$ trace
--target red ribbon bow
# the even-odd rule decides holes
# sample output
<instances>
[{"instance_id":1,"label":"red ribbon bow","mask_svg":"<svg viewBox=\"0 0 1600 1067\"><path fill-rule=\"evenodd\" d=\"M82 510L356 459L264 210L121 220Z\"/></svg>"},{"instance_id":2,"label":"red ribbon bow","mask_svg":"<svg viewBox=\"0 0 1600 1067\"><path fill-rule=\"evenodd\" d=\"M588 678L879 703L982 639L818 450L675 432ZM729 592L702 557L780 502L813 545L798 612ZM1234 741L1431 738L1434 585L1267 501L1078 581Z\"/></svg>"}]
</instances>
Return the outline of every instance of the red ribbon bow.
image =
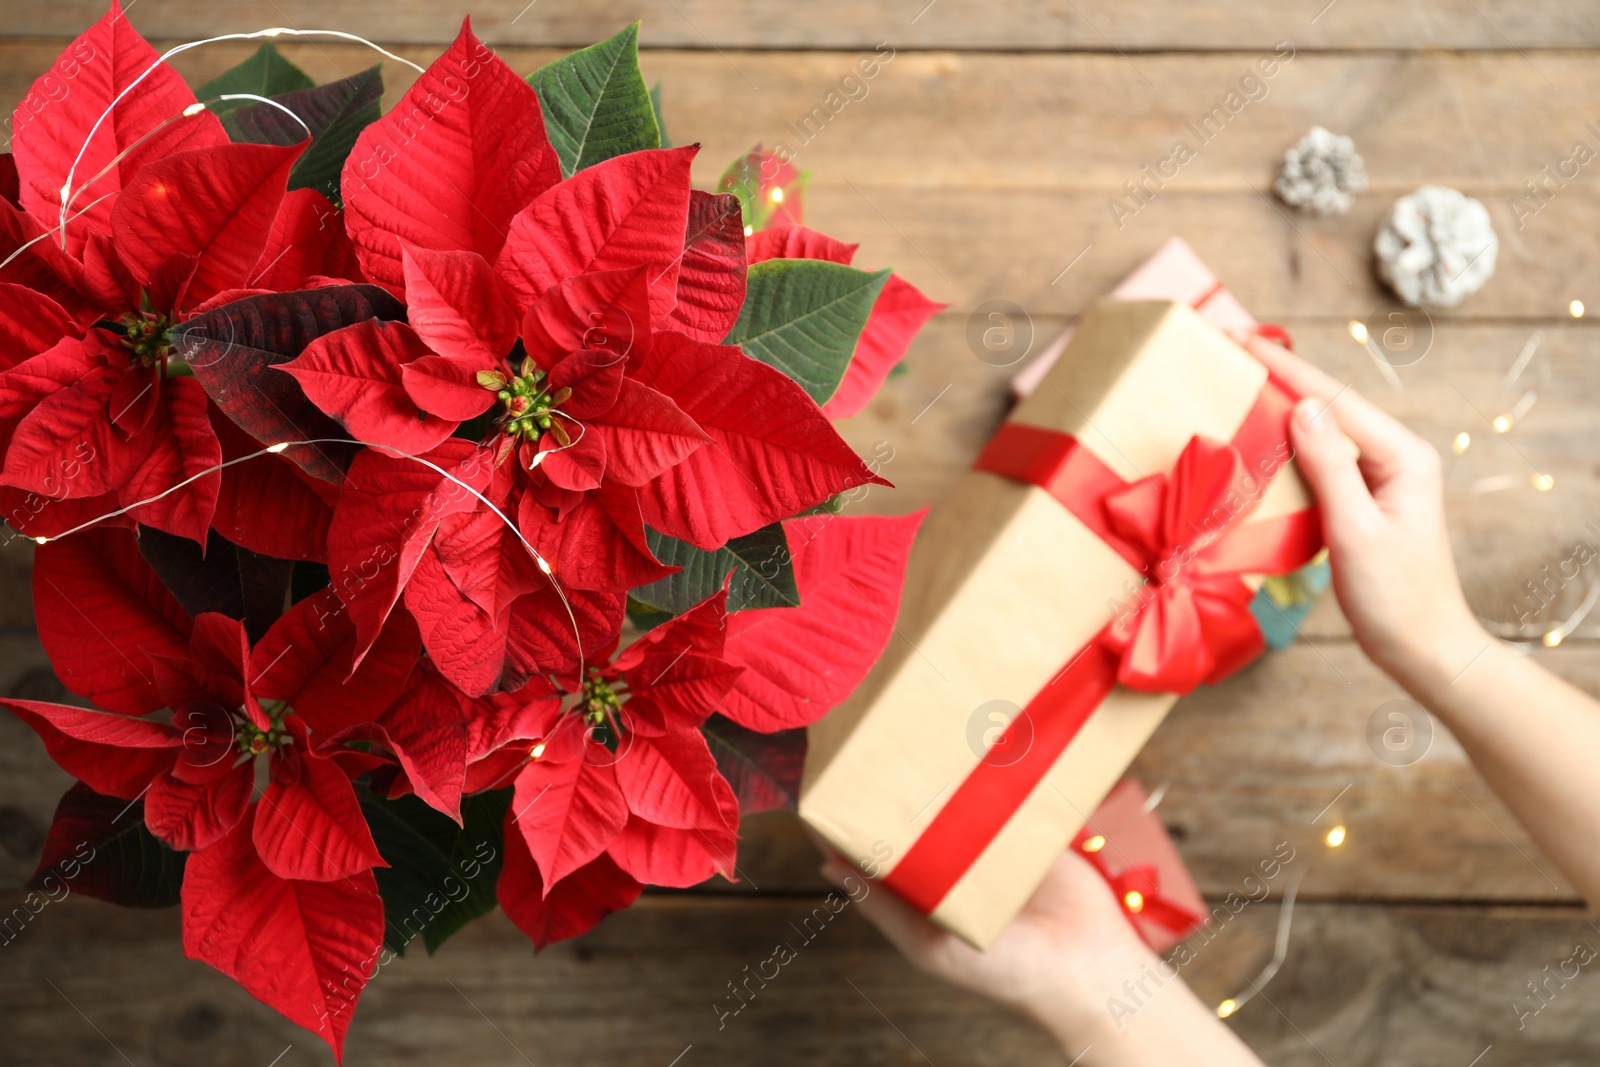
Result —
<instances>
[{"instance_id":1,"label":"red ribbon bow","mask_svg":"<svg viewBox=\"0 0 1600 1067\"><path fill-rule=\"evenodd\" d=\"M1102 863L1094 863L1117 896L1125 914L1138 930L1138 918L1157 924L1181 938L1201 924L1201 915L1168 899L1161 895L1158 871L1154 866L1144 865L1133 866L1115 875L1109 874ZM1090 858L1093 863L1098 856L1092 854Z\"/></svg>"},{"instance_id":2,"label":"red ribbon bow","mask_svg":"<svg viewBox=\"0 0 1600 1067\"><path fill-rule=\"evenodd\" d=\"M1109 529L1139 557L1149 584L1126 604L1102 639L1120 658L1116 680L1135 689L1183 693L1230 674L1260 653L1264 642L1249 608L1255 591L1241 579L1244 572L1224 533L1254 505L1266 483L1243 484L1243 462L1236 447L1195 436L1185 448L1170 475L1156 474L1107 493L1102 502Z\"/></svg>"},{"instance_id":3,"label":"red ribbon bow","mask_svg":"<svg viewBox=\"0 0 1600 1067\"><path fill-rule=\"evenodd\" d=\"M1248 606L1255 592L1242 576L1251 573L1286 573L1307 562L1320 547L1320 524L1314 508L1267 520L1243 521L1289 455L1286 426L1296 396L1270 377L1230 444L1191 438L1170 473L1128 483L1070 434L1014 422L1005 423L975 463L976 469L1038 486L1054 497L1147 579L1126 605L1020 712L885 878L895 892L925 914L932 912L1046 775L1117 682L1148 691L1184 693L1238 670L1265 646Z\"/></svg>"},{"instance_id":4,"label":"red ribbon bow","mask_svg":"<svg viewBox=\"0 0 1600 1067\"><path fill-rule=\"evenodd\" d=\"M1162 895L1158 868L1150 864L1133 864L1114 875L1105 857L1109 843L1102 837L1097 848L1090 850L1084 846L1090 838L1090 828L1084 827L1073 841L1073 846L1107 882L1129 921L1139 931L1138 918L1154 923L1182 938L1201 924L1203 915Z\"/></svg>"}]
</instances>

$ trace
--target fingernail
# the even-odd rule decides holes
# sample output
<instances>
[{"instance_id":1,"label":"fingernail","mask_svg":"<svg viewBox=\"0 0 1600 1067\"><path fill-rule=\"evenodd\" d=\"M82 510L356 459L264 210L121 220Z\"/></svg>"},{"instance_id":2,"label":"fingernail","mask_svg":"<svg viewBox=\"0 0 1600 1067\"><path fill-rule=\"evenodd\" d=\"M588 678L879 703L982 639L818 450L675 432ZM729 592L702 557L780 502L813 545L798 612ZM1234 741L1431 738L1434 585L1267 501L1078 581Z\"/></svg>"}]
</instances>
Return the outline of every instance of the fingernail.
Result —
<instances>
[{"instance_id":1,"label":"fingernail","mask_svg":"<svg viewBox=\"0 0 1600 1067\"><path fill-rule=\"evenodd\" d=\"M1329 423L1322 417L1327 406L1319 399L1309 397L1301 400L1295 405L1294 418L1301 429L1313 433L1323 432Z\"/></svg>"}]
</instances>

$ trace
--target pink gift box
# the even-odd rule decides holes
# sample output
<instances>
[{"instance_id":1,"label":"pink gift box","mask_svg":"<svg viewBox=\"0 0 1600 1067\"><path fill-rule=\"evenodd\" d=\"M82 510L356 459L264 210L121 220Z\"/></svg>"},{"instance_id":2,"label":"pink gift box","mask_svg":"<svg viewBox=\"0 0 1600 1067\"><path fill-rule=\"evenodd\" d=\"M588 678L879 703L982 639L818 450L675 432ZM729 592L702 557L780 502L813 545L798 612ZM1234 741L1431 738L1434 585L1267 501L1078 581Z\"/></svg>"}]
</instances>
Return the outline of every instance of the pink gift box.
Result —
<instances>
[{"instance_id":1,"label":"pink gift box","mask_svg":"<svg viewBox=\"0 0 1600 1067\"><path fill-rule=\"evenodd\" d=\"M1111 298L1123 300L1171 300L1188 304L1219 330L1249 330L1257 322L1222 284L1188 244L1174 236L1112 291ZM1034 390L1068 345L1074 333L1074 327L1070 327L1013 377L1011 388L1015 398L1020 401Z\"/></svg>"},{"instance_id":2,"label":"pink gift box","mask_svg":"<svg viewBox=\"0 0 1600 1067\"><path fill-rule=\"evenodd\" d=\"M1143 867L1153 872L1154 887L1144 877L1134 883L1143 891L1135 909L1125 900L1122 907L1144 940L1157 954L1165 954L1206 922L1207 908L1188 870L1161 820L1146 808L1148 797L1138 781L1127 777L1117 784L1086 822L1075 843L1117 888L1117 878ZM1193 917L1174 930L1171 917L1177 911ZM1170 916L1166 922L1156 921L1156 914ZM1152 897L1148 907L1143 897Z\"/></svg>"}]
</instances>

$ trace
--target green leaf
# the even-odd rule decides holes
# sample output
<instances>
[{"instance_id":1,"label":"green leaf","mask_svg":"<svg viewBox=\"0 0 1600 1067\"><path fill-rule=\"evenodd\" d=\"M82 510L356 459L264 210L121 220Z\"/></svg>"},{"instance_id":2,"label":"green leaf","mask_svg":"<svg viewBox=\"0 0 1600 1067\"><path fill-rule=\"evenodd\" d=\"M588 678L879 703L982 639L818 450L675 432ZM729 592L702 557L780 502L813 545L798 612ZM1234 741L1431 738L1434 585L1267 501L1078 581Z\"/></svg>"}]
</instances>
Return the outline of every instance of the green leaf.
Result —
<instances>
[{"instance_id":1,"label":"green leaf","mask_svg":"<svg viewBox=\"0 0 1600 1067\"><path fill-rule=\"evenodd\" d=\"M625 609L630 622L642 632L647 632L675 617L671 613L663 611L636 599L631 593L627 596Z\"/></svg>"},{"instance_id":2,"label":"green leaf","mask_svg":"<svg viewBox=\"0 0 1600 1067\"><path fill-rule=\"evenodd\" d=\"M612 157L639 150L660 147L661 137L651 95L647 90L638 66L638 22L634 22L611 38L557 59L527 77L539 97L548 136L559 156L565 176Z\"/></svg>"},{"instance_id":3,"label":"green leaf","mask_svg":"<svg viewBox=\"0 0 1600 1067\"><path fill-rule=\"evenodd\" d=\"M803 517L813 515L830 515L842 513L845 502L844 494L840 493L827 498L815 505L798 513L796 517Z\"/></svg>"},{"instance_id":4,"label":"green leaf","mask_svg":"<svg viewBox=\"0 0 1600 1067\"><path fill-rule=\"evenodd\" d=\"M495 908L495 887L503 860L502 824L511 796L510 788L472 795L462 801L462 828L412 795L389 801L370 794L362 795L362 805L381 856L391 866L374 870L385 911L385 946L402 956L407 943L420 933L430 954L465 925Z\"/></svg>"},{"instance_id":5,"label":"green leaf","mask_svg":"<svg viewBox=\"0 0 1600 1067\"><path fill-rule=\"evenodd\" d=\"M712 714L701 728L721 772L737 796L741 816L768 810L796 810L807 746L806 730L802 727L765 734L750 730L719 714Z\"/></svg>"},{"instance_id":6,"label":"green leaf","mask_svg":"<svg viewBox=\"0 0 1600 1067\"><path fill-rule=\"evenodd\" d=\"M504 820L512 799L512 789L508 787L463 798L462 811L464 825L456 835L450 854L450 861L469 889L460 900L451 900L424 933L425 944L430 956L451 936L476 919L493 911L497 905L496 886L503 863L503 830ZM437 815L434 809L423 804L424 811Z\"/></svg>"},{"instance_id":7,"label":"green leaf","mask_svg":"<svg viewBox=\"0 0 1600 1067\"><path fill-rule=\"evenodd\" d=\"M159 908L177 906L187 854L175 851L154 837L144 825L142 800L130 802L96 793L78 781L59 800L37 869L26 886L54 900L64 890L128 907Z\"/></svg>"},{"instance_id":8,"label":"green leaf","mask_svg":"<svg viewBox=\"0 0 1600 1067\"><path fill-rule=\"evenodd\" d=\"M314 188L336 202L340 199L340 177L345 162L360 133L379 116L383 89L380 65L327 85L286 93L273 98L278 107L260 102L228 112L222 123L234 142L285 145L297 144L305 138L305 129L282 109L292 112L311 130L312 141L291 172L288 188Z\"/></svg>"},{"instance_id":9,"label":"green leaf","mask_svg":"<svg viewBox=\"0 0 1600 1067\"><path fill-rule=\"evenodd\" d=\"M656 120L659 136L659 147L664 148L672 147L665 125L662 107L661 84L659 82L649 90L653 114Z\"/></svg>"},{"instance_id":10,"label":"green leaf","mask_svg":"<svg viewBox=\"0 0 1600 1067\"><path fill-rule=\"evenodd\" d=\"M678 615L716 592L732 570L727 610L795 606L801 603L793 570L792 557L782 525L775 522L752 533L729 541L724 547L709 552L648 528L645 535L652 551L661 562L684 568L671 576L631 591L631 598L660 611Z\"/></svg>"},{"instance_id":11,"label":"green leaf","mask_svg":"<svg viewBox=\"0 0 1600 1067\"><path fill-rule=\"evenodd\" d=\"M205 102L222 95L246 93L269 98L290 92L314 87L314 81L280 53L273 43L265 42L246 60L195 89L196 99ZM208 109L220 115L251 103L243 100L228 100L209 104Z\"/></svg>"},{"instance_id":12,"label":"green leaf","mask_svg":"<svg viewBox=\"0 0 1600 1067\"><path fill-rule=\"evenodd\" d=\"M873 273L819 260L773 259L749 266L746 298L739 318L725 343L740 345L748 355L777 368L799 383L818 404L824 404L837 389L875 302L891 271L886 269Z\"/></svg>"}]
</instances>

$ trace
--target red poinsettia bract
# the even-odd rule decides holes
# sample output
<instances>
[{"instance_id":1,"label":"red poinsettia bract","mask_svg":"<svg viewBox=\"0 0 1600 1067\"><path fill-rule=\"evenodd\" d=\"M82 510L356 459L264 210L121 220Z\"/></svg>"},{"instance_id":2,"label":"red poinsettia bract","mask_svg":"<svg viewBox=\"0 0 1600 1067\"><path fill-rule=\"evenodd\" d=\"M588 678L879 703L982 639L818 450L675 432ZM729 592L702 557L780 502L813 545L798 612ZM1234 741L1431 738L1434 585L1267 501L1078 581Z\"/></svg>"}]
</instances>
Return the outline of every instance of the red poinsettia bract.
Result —
<instances>
[{"instance_id":1,"label":"red poinsettia bract","mask_svg":"<svg viewBox=\"0 0 1600 1067\"><path fill-rule=\"evenodd\" d=\"M294 145L238 143L130 26L116 4L69 48L18 109L12 155L0 155L0 500L8 525L40 541L32 576L38 633L62 683L94 708L0 699L79 782L61 803L46 855L80 832L104 841L135 826L143 856L159 855L164 889L124 903L182 903L184 948L340 1051L352 1014L401 907L412 860L391 835L424 827L491 838L500 871L473 888L472 915L498 904L538 947L581 933L652 885L688 886L735 869L740 812L771 806L797 786L803 727L846 698L891 640L905 561L920 518L841 517L818 505L877 478L830 423L866 404L936 305L893 276L880 292L839 388L822 408L787 374L727 344L746 304L748 264L779 256L849 262L854 249L800 226L802 175L780 171L796 193L747 240L739 198L690 188L696 146L663 149L648 129L622 154L576 166L548 138L538 93L473 36L469 25L391 111L340 142L339 206L295 181L331 126ZM730 612L731 540L755 534L784 547L798 605ZM675 576L657 556L690 560L672 617L629 642L621 637L630 594ZM757 734L770 734L788 769L752 787L728 753Z\"/></svg>"},{"instance_id":2,"label":"red poinsettia bract","mask_svg":"<svg viewBox=\"0 0 1600 1067\"><path fill-rule=\"evenodd\" d=\"M297 287L329 273L360 279L341 227L326 225L335 207L313 190L286 192L288 176L304 147L231 143L214 114L194 109L195 95L129 25L116 5L69 48L18 108L12 144L22 207L0 204L0 301L0 505L9 524L31 536L50 536L109 512L138 505L128 518L202 543L217 508L222 454L205 391L185 371L168 331L206 306L252 291ZM50 91L70 81L70 93Z\"/></svg>"},{"instance_id":3,"label":"red poinsettia bract","mask_svg":"<svg viewBox=\"0 0 1600 1067\"><path fill-rule=\"evenodd\" d=\"M453 716L428 699L444 682L418 674L419 639L407 619L398 616L352 673L354 630L336 594L328 588L295 604L251 647L240 621L210 612L190 619L142 560L133 535L115 529L82 533L38 549L35 608L45 648L67 687L108 711L16 700L2 703L38 733L55 762L99 794L143 803L144 821L156 838L190 855L183 891L186 951L226 972L290 1017L338 1044L349 1013L307 1014L328 968L344 966L353 947L375 955L383 928L371 868L383 865L350 780L389 762L387 751L420 795L453 816L463 787L467 734L458 696L450 695ZM284 971L279 949L295 943L310 954L304 965ZM349 736L378 740L364 752L342 746ZM76 624L80 612L97 620L88 633ZM356 969L356 990L368 971ZM445 754L455 737L454 761Z\"/></svg>"},{"instance_id":4,"label":"red poinsettia bract","mask_svg":"<svg viewBox=\"0 0 1600 1067\"><path fill-rule=\"evenodd\" d=\"M621 592L669 574L649 551L644 525L708 550L856 486L876 480L800 387L779 371L717 342L736 321L743 291L744 257L696 254L708 243L724 249L738 230L737 212L709 220L688 179L695 148L646 150L611 158L560 181L532 91L466 29L392 113L365 130L345 168L349 224L365 272L407 300L409 323L359 323L323 336L284 368L317 404L374 447L353 463L329 533L330 567L366 641L400 602L418 620L428 652L443 674L470 695L514 688L533 672L571 670L580 645L604 645L621 619ZM424 502L417 522L388 522L396 492ZM530 562L538 557L567 593L558 597ZM463 424L475 426L476 453L462 451Z\"/></svg>"}]
</instances>

